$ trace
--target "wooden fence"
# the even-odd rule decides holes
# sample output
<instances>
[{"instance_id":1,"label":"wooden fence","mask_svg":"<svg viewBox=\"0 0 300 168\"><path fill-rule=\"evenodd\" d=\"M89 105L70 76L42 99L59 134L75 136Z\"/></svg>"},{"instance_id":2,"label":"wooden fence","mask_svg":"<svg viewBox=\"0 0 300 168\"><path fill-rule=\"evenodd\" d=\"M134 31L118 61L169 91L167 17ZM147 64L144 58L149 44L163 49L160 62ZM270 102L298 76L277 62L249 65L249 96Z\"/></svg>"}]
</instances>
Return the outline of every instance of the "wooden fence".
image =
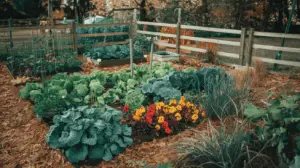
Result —
<instances>
[{"instance_id":1,"label":"wooden fence","mask_svg":"<svg viewBox=\"0 0 300 168\"><path fill-rule=\"evenodd\" d=\"M111 45L126 44L138 34L154 36L176 38L176 44L168 44L170 43L156 41L155 44L161 46L175 48L177 53L180 53L181 49L197 52L207 52L207 49L188 46L179 44L181 39L199 42L204 42L230 46L239 47L239 53L235 53L225 52L221 50L216 53L218 57L232 58L238 60L238 64L243 66L247 65L251 66L253 58L260 58L262 62L291 66L300 67L300 62L289 61L285 60L279 60L268 58L260 57L253 54L253 49L258 49L274 51L280 51L298 53L300 54L300 48L285 47L268 45L256 44L253 42L255 37L267 37L291 39L300 39L300 34L286 34L280 33L258 32L251 28L249 29L243 28L239 30L226 29L196 26L185 25L181 25L181 10L178 10L178 23L176 24L160 23L137 21L136 10L134 10L133 22L106 24L92 24L88 25L78 24L73 20L72 25L58 25L42 27L38 26L34 27L29 27L15 28L11 27L5 28L0 28L0 32L9 32L8 38L6 39L12 47L13 40L11 36L13 31L30 29L31 30L35 29L39 30L44 29L70 29L70 34L73 39L73 46L65 46L68 47L73 47L76 52L78 48L84 47L84 44L77 45L77 39L84 37L97 37L106 36L129 35L129 40L114 42L103 42L90 45L94 47L99 46L104 46ZM209 32L225 33L229 34L240 35L240 41L221 40L219 39L198 37L182 36L180 34L181 29ZM76 28L104 27L107 26L121 26L129 24L130 28L129 32L111 32L107 33L85 34L76 34ZM137 29L138 25L163 26L176 28L176 34L170 34L158 32L145 31ZM132 44L130 44L130 48L132 49Z\"/></svg>"},{"instance_id":2,"label":"wooden fence","mask_svg":"<svg viewBox=\"0 0 300 168\"><path fill-rule=\"evenodd\" d=\"M180 18L181 12L179 9L178 18L178 24L158 23L137 21L137 25L143 25L171 27L176 28L176 34L169 34L157 32L146 31L138 30L137 33L139 34L163 37L176 38L176 44L171 44L164 42L155 42L156 45L168 47L172 48L176 48L176 52L179 53L181 49L197 52L207 52L207 49L187 46L181 45L180 42L181 39L194 41L199 42L203 42L212 43L230 46L239 47L240 49L239 54L220 51L217 51L217 56L238 59L239 61L239 65L231 64L236 66L243 65L241 66L247 65L251 66L253 58L258 58L262 61L268 63L300 67L300 62L289 61L285 60L278 60L269 58L265 58L253 55L253 49L259 49L275 51L280 51L298 53L300 59L300 46L297 48L285 47L268 45L254 44L254 37L268 37L290 39L300 39L300 34L268 33L270 32L258 32L251 28L250 29L242 28L241 30L225 29L206 27L185 25L181 25ZM234 41L214 39L215 38L208 38L185 36L180 36L181 29L198 31L213 32L240 35L240 42Z\"/></svg>"}]
</instances>

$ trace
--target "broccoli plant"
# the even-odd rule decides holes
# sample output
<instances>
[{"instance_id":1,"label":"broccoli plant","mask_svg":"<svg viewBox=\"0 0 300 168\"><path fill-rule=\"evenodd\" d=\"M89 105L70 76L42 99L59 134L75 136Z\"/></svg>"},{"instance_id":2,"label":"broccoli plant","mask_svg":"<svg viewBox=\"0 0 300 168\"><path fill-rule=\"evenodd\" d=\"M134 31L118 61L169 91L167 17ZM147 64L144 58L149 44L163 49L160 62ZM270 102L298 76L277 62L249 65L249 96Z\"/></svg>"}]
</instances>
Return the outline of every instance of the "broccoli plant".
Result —
<instances>
[{"instance_id":1,"label":"broccoli plant","mask_svg":"<svg viewBox=\"0 0 300 168\"><path fill-rule=\"evenodd\" d=\"M67 110L62 113L63 114L54 116L53 121L54 125L51 126L46 138L46 141L49 146L54 149L61 149L70 162L75 163L88 159L103 159L104 161L108 161L112 159L114 155L120 154L125 148L133 143L131 136L132 132L131 128L121 123L120 121L122 117L123 113L108 106L104 106L97 108L90 108L87 106L80 106L80 107Z\"/></svg>"}]
</instances>

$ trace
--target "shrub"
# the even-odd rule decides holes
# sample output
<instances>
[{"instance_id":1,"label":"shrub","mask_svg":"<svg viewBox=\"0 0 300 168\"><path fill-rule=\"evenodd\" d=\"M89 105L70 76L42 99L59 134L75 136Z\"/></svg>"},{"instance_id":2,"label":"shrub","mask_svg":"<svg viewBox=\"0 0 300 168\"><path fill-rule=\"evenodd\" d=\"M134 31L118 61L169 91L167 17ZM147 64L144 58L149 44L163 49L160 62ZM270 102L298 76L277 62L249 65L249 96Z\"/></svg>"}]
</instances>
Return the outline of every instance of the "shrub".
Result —
<instances>
[{"instance_id":1,"label":"shrub","mask_svg":"<svg viewBox=\"0 0 300 168\"><path fill-rule=\"evenodd\" d=\"M121 124L122 112L116 110L107 106L98 108L90 108L87 106L82 106L75 109L73 108L63 112L63 114L54 116L53 121L54 125L52 125L46 139L47 143L51 148L58 149L62 149L67 158L70 162L75 163L88 159L103 159L104 161L108 161L112 159L114 155L118 155L128 146L132 144L131 134L132 132L131 128L126 125Z\"/></svg>"},{"instance_id":2,"label":"shrub","mask_svg":"<svg viewBox=\"0 0 300 168\"><path fill-rule=\"evenodd\" d=\"M287 164L293 167L299 167L300 165L300 110L300 94L289 97L281 95L274 100L268 108L264 109L266 110L258 108L252 104L247 105L244 113L247 118L252 121L256 121L260 119L264 119L265 123L264 127L257 127L256 132L258 136L262 142L271 141L271 146L277 148L277 152L280 157L283 164Z\"/></svg>"}]
</instances>

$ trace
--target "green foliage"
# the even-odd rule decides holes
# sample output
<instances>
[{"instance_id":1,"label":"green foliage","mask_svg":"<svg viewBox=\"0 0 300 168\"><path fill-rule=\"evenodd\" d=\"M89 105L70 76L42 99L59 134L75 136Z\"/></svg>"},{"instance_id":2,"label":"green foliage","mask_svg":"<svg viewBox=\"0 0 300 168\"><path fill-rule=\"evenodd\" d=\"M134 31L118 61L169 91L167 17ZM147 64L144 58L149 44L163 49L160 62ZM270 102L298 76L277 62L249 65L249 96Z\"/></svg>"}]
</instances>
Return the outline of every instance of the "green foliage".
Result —
<instances>
[{"instance_id":1,"label":"green foliage","mask_svg":"<svg viewBox=\"0 0 300 168\"><path fill-rule=\"evenodd\" d=\"M217 130L211 126L209 121L207 131L197 131L197 136L191 138L187 138L183 140L178 144L174 147L177 151L180 157L174 167L178 168L185 167L213 168L241 168L246 166L252 167L257 161L257 160L263 159L263 155L251 150L251 146L247 143L249 140L249 135L242 124L236 124L232 127L228 128L222 127ZM269 164L271 163L262 162L260 166L263 167L263 163Z\"/></svg>"},{"instance_id":2,"label":"green foliage","mask_svg":"<svg viewBox=\"0 0 300 168\"><path fill-rule=\"evenodd\" d=\"M106 60L122 59L129 58L130 56L130 49L128 44L124 45L116 45L100 47L96 48L91 48L87 53L86 51L83 55L91 58L97 60L97 59ZM134 44L134 50L133 52L134 58L142 58L145 51L149 51L148 47L150 46L150 42L148 40L141 36L139 36Z\"/></svg>"},{"instance_id":3,"label":"green foliage","mask_svg":"<svg viewBox=\"0 0 300 168\"><path fill-rule=\"evenodd\" d=\"M57 149L62 149L64 153L70 162L75 163L88 159L103 159L104 161L108 161L112 159L114 155L120 154L127 146L131 145L133 141L131 138L132 130L127 125L121 124L120 120L122 117L122 112L107 106L105 106L98 108L90 108L87 106L82 106L75 109L73 108L65 111L60 115L54 116L53 121L54 125L52 125L46 139L47 144L52 148Z\"/></svg>"},{"instance_id":4,"label":"green foliage","mask_svg":"<svg viewBox=\"0 0 300 168\"><path fill-rule=\"evenodd\" d=\"M129 106L130 107L130 111L134 111L135 110L142 106L143 103L145 99L145 98L144 94L139 90L138 89L134 90L130 90L126 95L125 100L125 104Z\"/></svg>"},{"instance_id":5,"label":"green foliage","mask_svg":"<svg viewBox=\"0 0 300 168\"><path fill-rule=\"evenodd\" d=\"M32 98L33 101L34 97L31 93L30 95L30 93L33 91L34 92L41 92L39 91L43 88L42 87L40 84L32 83L27 83L25 87L20 90L19 95L22 98L26 100L29 100L27 99ZM31 97L32 95L33 97Z\"/></svg>"},{"instance_id":6,"label":"green foliage","mask_svg":"<svg viewBox=\"0 0 300 168\"><path fill-rule=\"evenodd\" d=\"M10 72L15 76L19 75L20 76L24 75L29 76L29 75L38 76L55 73L62 72L68 70L77 70L81 68L82 62L78 59L77 54L70 52L72 51L64 50L56 51L56 55L54 56L51 51L37 49L37 46L29 46L26 44L22 47L14 47L9 53L7 57L6 64ZM43 43L46 43L46 39L44 39ZM33 44L38 43L33 40ZM60 41L57 38L56 41ZM57 46L60 44L56 44ZM42 46L45 47L47 46Z\"/></svg>"},{"instance_id":7,"label":"green foliage","mask_svg":"<svg viewBox=\"0 0 300 168\"><path fill-rule=\"evenodd\" d=\"M162 79L152 79L154 80L150 80L147 84L143 85L141 91L142 89L143 94L153 97L154 102L163 100L164 101L168 101L175 98L175 99L179 100L181 96L181 94L180 90L175 89L170 82Z\"/></svg>"},{"instance_id":8,"label":"green foliage","mask_svg":"<svg viewBox=\"0 0 300 168\"><path fill-rule=\"evenodd\" d=\"M125 25L121 26L116 26L102 27L84 28L77 28L76 31L77 34L89 34L104 33L123 32L128 32L129 30L129 26ZM80 38L77 40L79 44L83 44L87 45L97 43L104 42L105 37L89 37L87 38ZM116 35L114 36L107 36L106 38L106 42L112 42L123 41L127 39L128 39L128 35Z\"/></svg>"},{"instance_id":9,"label":"green foliage","mask_svg":"<svg viewBox=\"0 0 300 168\"><path fill-rule=\"evenodd\" d=\"M282 158L283 163L290 164L299 164L300 148L300 135L299 137L300 129L300 95L299 94L289 97L282 95L273 101L269 107L265 110L260 109L251 104L246 107L245 111L245 115L249 120L254 121L260 119L264 119L265 123L265 127L257 127L256 130L257 134L262 142L270 141L271 146L277 148L278 155Z\"/></svg>"},{"instance_id":10,"label":"green foliage","mask_svg":"<svg viewBox=\"0 0 300 168\"><path fill-rule=\"evenodd\" d=\"M144 94L132 94L138 97L133 97L127 96L134 93L135 88L145 83L153 77L163 77L160 76L174 70L169 64L154 64L155 70L150 71L146 65L139 66L135 65L135 73L132 78L129 69L116 72L95 71L88 75L84 75L77 73L67 76L66 73L60 73L53 76L51 80L46 81L44 85L33 84L29 83L20 91L19 95L26 100L32 100L34 103L34 111L38 117L48 121L52 121L53 116L59 114L63 111L72 107L76 107L84 105L101 106L107 104L120 103L124 104L127 98L127 103L132 104L135 106L141 105L144 100ZM160 72L156 74L153 72L158 70Z\"/></svg>"},{"instance_id":11,"label":"green foliage","mask_svg":"<svg viewBox=\"0 0 300 168\"><path fill-rule=\"evenodd\" d=\"M222 118L226 116L235 115L239 115L242 111L242 106L243 102L247 99L248 95L248 88L237 89L235 84L235 80L226 73L223 69L217 68L201 68L200 73L204 75L199 78L200 90L198 90L198 97L200 104L202 104L204 108L207 112L209 117L214 118ZM202 89L203 86L203 91Z\"/></svg>"}]
</instances>

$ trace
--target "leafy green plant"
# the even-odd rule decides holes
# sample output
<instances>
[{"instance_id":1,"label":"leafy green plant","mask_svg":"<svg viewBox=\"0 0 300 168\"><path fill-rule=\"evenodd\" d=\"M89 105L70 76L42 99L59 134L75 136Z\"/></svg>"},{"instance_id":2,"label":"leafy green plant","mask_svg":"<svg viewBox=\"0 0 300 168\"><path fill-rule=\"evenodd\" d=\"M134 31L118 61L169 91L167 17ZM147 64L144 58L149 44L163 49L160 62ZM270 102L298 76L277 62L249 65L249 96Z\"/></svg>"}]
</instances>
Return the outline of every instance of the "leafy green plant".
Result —
<instances>
[{"instance_id":1,"label":"leafy green plant","mask_svg":"<svg viewBox=\"0 0 300 168\"><path fill-rule=\"evenodd\" d=\"M65 73L59 73L53 76L52 79L46 81L43 85L31 83L28 83L24 88L20 90L19 95L24 99L33 101L34 105L34 111L38 117L47 121L51 122L54 115L61 114L61 112L69 108L85 105L100 106L106 104L120 103L125 104L126 95L132 91L137 87L145 83L153 77L163 77L161 76L175 69L169 64L153 64L154 69L151 72L146 65L140 66L134 65L135 73L133 77L131 76L130 69L128 69L116 72L95 71L88 75L83 75L79 73L74 73L69 76ZM143 100L142 95L139 95L139 100ZM131 98L126 98L129 103Z\"/></svg>"},{"instance_id":2,"label":"leafy green plant","mask_svg":"<svg viewBox=\"0 0 300 168\"><path fill-rule=\"evenodd\" d=\"M128 32L129 28L129 26L111 26L107 27L102 27L84 28L77 28L76 31L77 34L88 34L103 33L122 32ZM87 44L85 45L92 44L102 42L104 42L105 37L101 36L100 37L96 37L80 38L77 40L79 44ZM116 35L114 36L110 36L106 37L106 42L110 42L123 41L123 40L128 39L128 35Z\"/></svg>"},{"instance_id":3,"label":"leafy green plant","mask_svg":"<svg viewBox=\"0 0 300 168\"><path fill-rule=\"evenodd\" d=\"M252 104L247 105L244 114L246 118L252 121L256 121L262 118L265 122L265 127L257 127L256 130L258 136L262 142L271 141L270 145L277 148L277 152L282 160L282 164L287 164L291 166L298 167L300 162L300 107L300 95L298 94L293 96L289 97L281 95L274 100L266 109L262 109L258 108Z\"/></svg>"},{"instance_id":4,"label":"leafy green plant","mask_svg":"<svg viewBox=\"0 0 300 168\"><path fill-rule=\"evenodd\" d=\"M125 104L129 106L129 109L131 112L135 110L136 109L137 109L141 106L142 106L143 103L145 99L145 96L144 95L140 90L136 89L137 90L132 90L128 92L127 93L125 99Z\"/></svg>"},{"instance_id":5,"label":"leafy green plant","mask_svg":"<svg viewBox=\"0 0 300 168\"><path fill-rule=\"evenodd\" d=\"M103 159L104 161L108 161L112 159L114 155L120 154L125 148L134 142L131 138L132 130L127 125L121 124L122 112L107 106L96 108L90 108L87 106L82 106L75 109L74 108L64 111L62 115L58 115L54 116L53 121L54 125L52 125L46 139L47 144L52 148L62 150L70 162L77 163L86 159Z\"/></svg>"},{"instance_id":6,"label":"leafy green plant","mask_svg":"<svg viewBox=\"0 0 300 168\"><path fill-rule=\"evenodd\" d=\"M116 45L100 47L96 48L92 48L83 54L85 57L89 57L96 60L98 59L105 60L123 59L131 57L130 56L130 49L128 44L124 44L126 45ZM138 37L134 44L134 50L133 52L134 58L142 58L144 52L149 51L148 47L150 46L150 43L145 37L139 36Z\"/></svg>"},{"instance_id":7,"label":"leafy green plant","mask_svg":"<svg viewBox=\"0 0 300 168\"><path fill-rule=\"evenodd\" d=\"M153 97L153 100L154 102L162 100L164 101L168 101L175 98L175 99L179 100L181 96L181 94L180 90L175 89L170 82L162 79L151 79L147 84L143 85L141 89L142 93L148 96Z\"/></svg>"}]
</instances>

